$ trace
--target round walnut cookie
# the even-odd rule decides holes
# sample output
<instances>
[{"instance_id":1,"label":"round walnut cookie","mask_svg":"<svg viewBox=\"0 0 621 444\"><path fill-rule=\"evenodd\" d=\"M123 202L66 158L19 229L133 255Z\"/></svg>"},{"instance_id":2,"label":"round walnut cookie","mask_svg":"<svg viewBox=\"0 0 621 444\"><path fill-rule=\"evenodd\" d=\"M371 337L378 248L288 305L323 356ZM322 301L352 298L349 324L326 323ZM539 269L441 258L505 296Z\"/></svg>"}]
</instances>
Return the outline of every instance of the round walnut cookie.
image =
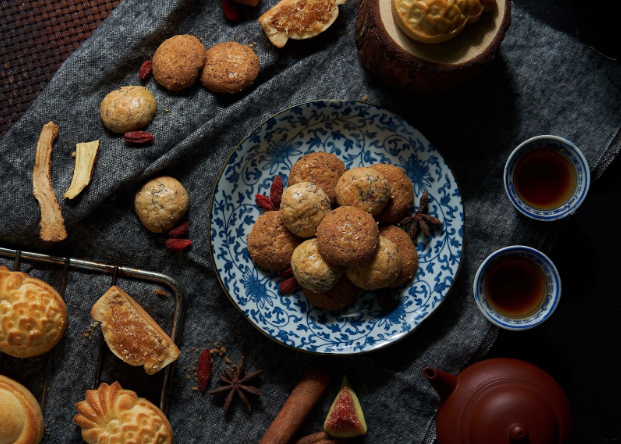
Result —
<instances>
[{"instance_id":1,"label":"round walnut cookie","mask_svg":"<svg viewBox=\"0 0 621 444\"><path fill-rule=\"evenodd\" d=\"M347 171L340 177L336 186L336 197L337 201L340 206L353 206L370 213L374 216L380 213L389 201L391 195L391 191L389 182L379 171L366 167L358 167Z\"/></svg>"},{"instance_id":2,"label":"round walnut cookie","mask_svg":"<svg viewBox=\"0 0 621 444\"><path fill-rule=\"evenodd\" d=\"M319 224L330 211L331 208L329 200L325 193L315 184L308 182L303 182L287 187L282 194L280 209L281 215L283 222L287 228L297 235L306 238L315 236L316 230Z\"/></svg>"},{"instance_id":3,"label":"round walnut cookie","mask_svg":"<svg viewBox=\"0 0 621 444\"><path fill-rule=\"evenodd\" d=\"M330 264L322 257L317 248L316 243L316 239L309 239L298 246L294 251L291 260L291 266L293 274L298 282L302 287L317 292L325 292L331 289L343 275L344 271L342 267Z\"/></svg>"},{"instance_id":4,"label":"round walnut cookie","mask_svg":"<svg viewBox=\"0 0 621 444\"><path fill-rule=\"evenodd\" d=\"M123 133L140 129L149 124L155 116L157 109L157 105L154 97L147 88L140 86L125 86L106 95L100 105L100 114L103 124L110 130L116 133Z\"/></svg>"},{"instance_id":5,"label":"round walnut cookie","mask_svg":"<svg viewBox=\"0 0 621 444\"><path fill-rule=\"evenodd\" d=\"M317 229L317 246L321 255L329 262L336 265L351 266L370 260L375 254L379 240L379 232L377 224L371 214L357 208L349 206L337 207L324 218Z\"/></svg>"},{"instance_id":6,"label":"round walnut cookie","mask_svg":"<svg viewBox=\"0 0 621 444\"><path fill-rule=\"evenodd\" d=\"M141 223L150 231L156 233L164 233L169 231L185 214L189 207L189 197L187 191L179 181L172 177L168 176L160 176L149 181L139 190L135 197L135 211Z\"/></svg>"},{"instance_id":7,"label":"round walnut cookie","mask_svg":"<svg viewBox=\"0 0 621 444\"><path fill-rule=\"evenodd\" d=\"M386 164L379 164L369 167L378 171L384 175L390 184L391 194L389 201L381 212L374 217L382 225L387 225L395 223L410 215L414 206L414 198L413 183L402 168Z\"/></svg>"},{"instance_id":8,"label":"round walnut cookie","mask_svg":"<svg viewBox=\"0 0 621 444\"><path fill-rule=\"evenodd\" d=\"M388 226L380 227L380 236L390 240L397 246L401 255L402 266L399 274L394 282L388 287L392 288L397 287L411 279L416 273L418 266L418 255L415 247L408 233L396 226L392 225Z\"/></svg>"},{"instance_id":9,"label":"round walnut cookie","mask_svg":"<svg viewBox=\"0 0 621 444\"><path fill-rule=\"evenodd\" d=\"M287 269L291 266L291 259L293 252L303 239L295 235L286 228L282 221L280 212L276 211L269 211L260 216L253 226L247 240L248 253L255 264L260 268L271 271L281 271Z\"/></svg>"},{"instance_id":10,"label":"round walnut cookie","mask_svg":"<svg viewBox=\"0 0 621 444\"><path fill-rule=\"evenodd\" d=\"M203 45L195 36L189 35L176 35L164 41L157 49L152 60L153 75L158 84L171 91L180 91L193 85L198 77L200 70L204 67L206 56L206 51Z\"/></svg>"},{"instance_id":11,"label":"round walnut cookie","mask_svg":"<svg viewBox=\"0 0 621 444\"><path fill-rule=\"evenodd\" d=\"M303 291L310 303L315 307L331 311L344 309L352 303L356 298L360 291L360 288L353 284L346 274L343 274L339 280L331 289L326 292L316 292L303 287Z\"/></svg>"},{"instance_id":12,"label":"round walnut cookie","mask_svg":"<svg viewBox=\"0 0 621 444\"><path fill-rule=\"evenodd\" d=\"M236 93L241 91L252 84L258 75L260 66L260 60L253 50L247 46L234 42L224 42L211 47L206 54L206 62L201 75L200 80L204 87L216 93Z\"/></svg>"},{"instance_id":13,"label":"round walnut cookie","mask_svg":"<svg viewBox=\"0 0 621 444\"><path fill-rule=\"evenodd\" d=\"M397 278L400 272L402 265L401 256L398 248L395 243L388 239L381 236L379 238L379 246L375 254L370 260L348 268L346 270L346 274L351 281L358 287L368 290L372 290L386 287L392 284Z\"/></svg>"},{"instance_id":14,"label":"round walnut cookie","mask_svg":"<svg viewBox=\"0 0 621 444\"><path fill-rule=\"evenodd\" d=\"M346 171L346 167L340 159L333 154L321 152L306 155L299 159L291 168L288 181L289 186L302 182L310 182L314 183L326 193L332 206L336 201L336 185L342 174Z\"/></svg>"}]
</instances>

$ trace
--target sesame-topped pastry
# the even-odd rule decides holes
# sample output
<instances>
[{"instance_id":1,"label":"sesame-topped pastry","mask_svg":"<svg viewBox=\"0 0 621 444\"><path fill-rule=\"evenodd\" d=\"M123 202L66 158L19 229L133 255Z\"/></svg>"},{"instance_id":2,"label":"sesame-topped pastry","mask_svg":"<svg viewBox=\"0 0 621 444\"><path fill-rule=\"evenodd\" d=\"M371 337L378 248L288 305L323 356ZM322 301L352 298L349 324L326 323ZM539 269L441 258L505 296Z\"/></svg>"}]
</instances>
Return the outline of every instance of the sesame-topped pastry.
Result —
<instances>
[{"instance_id":1,"label":"sesame-topped pastry","mask_svg":"<svg viewBox=\"0 0 621 444\"><path fill-rule=\"evenodd\" d=\"M293 253L291 262L291 266L293 274L300 285L315 292L325 292L329 290L336 284L343 274L344 270L342 267L331 264L322 257L317 248L316 239L309 239L298 246Z\"/></svg>"},{"instance_id":2,"label":"sesame-topped pastry","mask_svg":"<svg viewBox=\"0 0 621 444\"><path fill-rule=\"evenodd\" d=\"M75 405L79 413L73 418L73 422L82 428L82 437L88 444L118 443L133 444L173 444L173 433L169 421L160 409L144 398L139 398L135 392L122 388L118 381L112 384L102 383L97 390L87 390L84 401L79 402Z\"/></svg>"},{"instance_id":3,"label":"sesame-topped pastry","mask_svg":"<svg viewBox=\"0 0 621 444\"><path fill-rule=\"evenodd\" d=\"M134 366L143 366L147 374L153 374L177 359L180 352L172 340L164 331L138 303L119 287L113 286L93 305L90 315L94 319L101 322L104 338L110 349L114 354L128 364Z\"/></svg>"},{"instance_id":4,"label":"sesame-topped pastry","mask_svg":"<svg viewBox=\"0 0 621 444\"><path fill-rule=\"evenodd\" d=\"M59 342L63 335L67 324L67 312L65 303L57 291L44 281L34 278L23 272L11 272L6 266L0 266L0 351L15 357L22 358L37 356L49 351Z\"/></svg>"},{"instance_id":5,"label":"sesame-topped pastry","mask_svg":"<svg viewBox=\"0 0 621 444\"><path fill-rule=\"evenodd\" d=\"M289 175L288 182L289 186L302 182L311 182L315 184L325 192L329 199L332 206L336 201L336 185L340 177L346 170L344 163L334 154L322 152L315 152L304 156L297 161L291 168Z\"/></svg>"},{"instance_id":6,"label":"sesame-topped pastry","mask_svg":"<svg viewBox=\"0 0 621 444\"><path fill-rule=\"evenodd\" d=\"M288 230L283 222L279 211L268 211L259 217L253 226L247 238L247 247L248 253L253 262L261 269L272 271L281 271L289 268L293 251L304 240Z\"/></svg>"},{"instance_id":7,"label":"sesame-topped pastry","mask_svg":"<svg viewBox=\"0 0 621 444\"><path fill-rule=\"evenodd\" d=\"M309 182L302 182L288 187L283 191L280 209L282 220L286 227L292 232L301 237L308 238L313 237L319 224L330 211L331 207L329 199L323 190L313 183Z\"/></svg>"},{"instance_id":8,"label":"sesame-topped pastry","mask_svg":"<svg viewBox=\"0 0 621 444\"><path fill-rule=\"evenodd\" d=\"M372 290L389 286L397 279L402 267L402 261L400 251L394 242L380 235L379 244L376 253L370 260L353 266L346 269L346 275L356 286L368 290Z\"/></svg>"},{"instance_id":9,"label":"sesame-topped pastry","mask_svg":"<svg viewBox=\"0 0 621 444\"><path fill-rule=\"evenodd\" d=\"M337 201L340 206L353 206L369 213L374 216L380 213L384 208L388 202L391 196L391 188L389 182L383 174L378 170L366 167L358 167L346 171L339 179L336 186L336 197Z\"/></svg>"},{"instance_id":10,"label":"sesame-topped pastry","mask_svg":"<svg viewBox=\"0 0 621 444\"><path fill-rule=\"evenodd\" d=\"M375 219L382 225L392 224L397 222L411 214L414 206L414 198L413 183L402 168L387 164L377 164L369 167L378 171L384 175L390 184L391 192L390 198L386 205L380 213L375 216Z\"/></svg>"},{"instance_id":11,"label":"sesame-topped pastry","mask_svg":"<svg viewBox=\"0 0 621 444\"><path fill-rule=\"evenodd\" d=\"M395 21L401 30L411 38L422 43L433 44L441 43L452 39L462 32L467 23L476 23L484 11L489 11L495 8L497 0L392 0L392 10Z\"/></svg>"}]
</instances>

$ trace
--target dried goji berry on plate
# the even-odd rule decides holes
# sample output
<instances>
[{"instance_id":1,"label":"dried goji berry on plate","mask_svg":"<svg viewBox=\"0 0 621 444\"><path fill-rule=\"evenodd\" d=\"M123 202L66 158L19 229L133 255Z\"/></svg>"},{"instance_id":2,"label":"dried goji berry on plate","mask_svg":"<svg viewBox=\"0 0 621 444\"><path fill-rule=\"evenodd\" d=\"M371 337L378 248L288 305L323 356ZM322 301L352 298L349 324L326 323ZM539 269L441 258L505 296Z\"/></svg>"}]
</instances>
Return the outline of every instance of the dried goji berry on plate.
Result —
<instances>
[{"instance_id":1,"label":"dried goji berry on plate","mask_svg":"<svg viewBox=\"0 0 621 444\"><path fill-rule=\"evenodd\" d=\"M278 174L274 179L272 184L270 188L270 198L272 202L273 202L275 206L279 206L281 202L282 192L283 194L284 185L281 177Z\"/></svg>"},{"instance_id":2,"label":"dried goji berry on plate","mask_svg":"<svg viewBox=\"0 0 621 444\"><path fill-rule=\"evenodd\" d=\"M291 293L297 289L299 285L295 277L290 277L290 278L283 280L280 284L279 288L279 292L283 294L287 293Z\"/></svg>"},{"instance_id":3,"label":"dried goji berry on plate","mask_svg":"<svg viewBox=\"0 0 621 444\"><path fill-rule=\"evenodd\" d=\"M259 207L268 211L273 211L275 208L274 203L266 196L260 194L256 194L255 196L257 204Z\"/></svg>"}]
</instances>

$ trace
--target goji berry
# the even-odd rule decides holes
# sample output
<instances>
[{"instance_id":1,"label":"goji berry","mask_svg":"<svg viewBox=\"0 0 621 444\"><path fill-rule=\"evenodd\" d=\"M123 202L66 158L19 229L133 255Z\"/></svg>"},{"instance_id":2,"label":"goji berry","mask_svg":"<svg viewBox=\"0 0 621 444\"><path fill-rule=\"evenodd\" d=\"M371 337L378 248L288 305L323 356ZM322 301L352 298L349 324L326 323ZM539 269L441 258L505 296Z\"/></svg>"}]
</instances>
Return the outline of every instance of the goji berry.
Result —
<instances>
[{"instance_id":1,"label":"goji berry","mask_svg":"<svg viewBox=\"0 0 621 444\"><path fill-rule=\"evenodd\" d=\"M170 237L177 238L183 237L189 233L189 223L184 221L179 223L174 227L170 230L169 235Z\"/></svg>"},{"instance_id":2,"label":"goji berry","mask_svg":"<svg viewBox=\"0 0 621 444\"><path fill-rule=\"evenodd\" d=\"M198 361L197 372L197 377L200 391L205 391L210 381L211 377L211 361L210 352L207 347L201 354Z\"/></svg>"},{"instance_id":3,"label":"goji berry","mask_svg":"<svg viewBox=\"0 0 621 444\"><path fill-rule=\"evenodd\" d=\"M238 7L230 0L222 0L222 9L227 20L232 22L236 22L240 20L240 13Z\"/></svg>"},{"instance_id":4,"label":"goji berry","mask_svg":"<svg viewBox=\"0 0 621 444\"><path fill-rule=\"evenodd\" d=\"M293 275L292 268L289 268L281 272L279 276L282 278L286 278L291 276Z\"/></svg>"},{"instance_id":5,"label":"goji berry","mask_svg":"<svg viewBox=\"0 0 621 444\"><path fill-rule=\"evenodd\" d=\"M255 196L257 204L259 207L268 211L273 211L275 208L274 203L266 196L260 194L256 194Z\"/></svg>"},{"instance_id":6,"label":"goji berry","mask_svg":"<svg viewBox=\"0 0 621 444\"><path fill-rule=\"evenodd\" d=\"M294 291L298 288L298 283L295 277L290 277L290 278L283 280L280 284L279 288L279 292L283 294L288 293L290 293Z\"/></svg>"},{"instance_id":7,"label":"goji berry","mask_svg":"<svg viewBox=\"0 0 621 444\"><path fill-rule=\"evenodd\" d=\"M283 194L284 185L281 177L278 174L274 179L272 184L270 188L270 198L272 202L273 202L275 206L279 206L281 202L282 192Z\"/></svg>"},{"instance_id":8,"label":"goji berry","mask_svg":"<svg viewBox=\"0 0 621 444\"><path fill-rule=\"evenodd\" d=\"M132 131L130 132L126 132L123 137L128 143L135 144L141 144L153 142L155 137L148 132L144 131Z\"/></svg>"},{"instance_id":9,"label":"goji berry","mask_svg":"<svg viewBox=\"0 0 621 444\"><path fill-rule=\"evenodd\" d=\"M165 243L166 247L173 251L179 251L183 250L191 245L192 245L192 241L188 239L179 239L169 238Z\"/></svg>"},{"instance_id":10,"label":"goji berry","mask_svg":"<svg viewBox=\"0 0 621 444\"><path fill-rule=\"evenodd\" d=\"M139 70L139 79L141 80L145 80L152 72L152 61L150 60L146 60L148 61L143 62Z\"/></svg>"}]
</instances>

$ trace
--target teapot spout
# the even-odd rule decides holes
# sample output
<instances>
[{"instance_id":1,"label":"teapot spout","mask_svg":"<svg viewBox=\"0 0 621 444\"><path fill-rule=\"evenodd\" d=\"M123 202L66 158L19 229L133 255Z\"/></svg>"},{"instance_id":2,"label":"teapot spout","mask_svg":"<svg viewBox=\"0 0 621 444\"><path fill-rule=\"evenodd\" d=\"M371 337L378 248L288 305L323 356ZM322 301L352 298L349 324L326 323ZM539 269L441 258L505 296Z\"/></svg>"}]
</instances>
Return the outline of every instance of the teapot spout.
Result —
<instances>
[{"instance_id":1,"label":"teapot spout","mask_svg":"<svg viewBox=\"0 0 621 444\"><path fill-rule=\"evenodd\" d=\"M424 375L438 394L440 398L441 402L443 402L448 398L455 388L458 380L457 376L447 373L441 371L431 367L427 367L423 369Z\"/></svg>"}]
</instances>

